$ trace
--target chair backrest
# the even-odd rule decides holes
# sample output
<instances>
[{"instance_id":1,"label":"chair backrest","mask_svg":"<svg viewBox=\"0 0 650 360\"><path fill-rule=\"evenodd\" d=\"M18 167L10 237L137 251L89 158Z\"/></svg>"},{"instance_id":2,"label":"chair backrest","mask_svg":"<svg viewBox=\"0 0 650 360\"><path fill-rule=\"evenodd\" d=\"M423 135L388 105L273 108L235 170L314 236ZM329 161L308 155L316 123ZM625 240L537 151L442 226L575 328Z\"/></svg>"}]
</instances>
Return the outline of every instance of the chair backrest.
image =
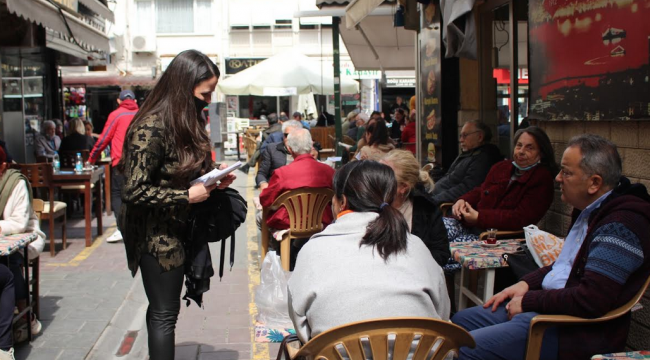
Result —
<instances>
[{"instance_id":1,"label":"chair backrest","mask_svg":"<svg viewBox=\"0 0 650 360\"><path fill-rule=\"evenodd\" d=\"M254 153L257 146L257 143L255 139L249 136L244 135L243 137L244 145L245 150L246 148L248 158L252 157L253 153Z\"/></svg>"},{"instance_id":2,"label":"chair backrest","mask_svg":"<svg viewBox=\"0 0 650 360\"><path fill-rule=\"evenodd\" d=\"M50 204L50 209L53 209L54 193L54 188L52 180L52 175L53 171L51 163L18 164L11 164L12 168L20 170L23 175L28 179L32 188L36 190L42 188L48 191L48 197Z\"/></svg>"},{"instance_id":3,"label":"chair backrest","mask_svg":"<svg viewBox=\"0 0 650 360\"><path fill-rule=\"evenodd\" d=\"M348 135L344 135L343 138L343 143L354 146L356 143L356 141L349 136Z\"/></svg>"},{"instance_id":4,"label":"chair backrest","mask_svg":"<svg viewBox=\"0 0 650 360\"><path fill-rule=\"evenodd\" d=\"M60 167L63 169L74 169L76 162L76 157L77 153L81 153L84 164L88 161L89 155L89 150L80 150L78 151L63 151L59 152L60 162Z\"/></svg>"},{"instance_id":5,"label":"chair backrest","mask_svg":"<svg viewBox=\"0 0 650 360\"><path fill-rule=\"evenodd\" d=\"M277 198L268 210L276 210L284 206L288 213L290 221L290 236L293 238L307 238L322 231L322 219L324 211L331 201L334 194L332 190L327 188L311 188L305 187L285 192Z\"/></svg>"},{"instance_id":6,"label":"chair backrest","mask_svg":"<svg viewBox=\"0 0 650 360\"><path fill-rule=\"evenodd\" d=\"M32 201L33 212L34 211L35 212L38 219L39 220L41 219L41 215L44 210L44 202L43 200L34 198Z\"/></svg>"},{"instance_id":7,"label":"chair backrest","mask_svg":"<svg viewBox=\"0 0 650 360\"><path fill-rule=\"evenodd\" d=\"M391 318L370 320L353 323L334 328L320 334L312 339L299 350L295 358L303 357L309 360L337 360L341 359L358 360L372 359L377 360L441 360L453 349L457 354L460 347L466 346L471 348L475 347L475 341L467 331L456 325L443 320L427 318Z\"/></svg>"}]
</instances>

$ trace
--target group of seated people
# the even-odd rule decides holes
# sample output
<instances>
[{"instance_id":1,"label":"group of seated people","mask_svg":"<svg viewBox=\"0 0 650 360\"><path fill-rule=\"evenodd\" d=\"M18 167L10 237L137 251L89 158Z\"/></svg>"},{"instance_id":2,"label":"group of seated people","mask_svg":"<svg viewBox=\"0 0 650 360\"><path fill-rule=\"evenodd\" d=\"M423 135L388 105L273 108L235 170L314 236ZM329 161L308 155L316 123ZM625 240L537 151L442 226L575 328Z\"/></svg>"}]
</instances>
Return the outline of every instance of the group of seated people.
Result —
<instances>
[{"instance_id":1,"label":"group of seated people","mask_svg":"<svg viewBox=\"0 0 650 360\"><path fill-rule=\"evenodd\" d=\"M294 163L274 170L260 196L263 206L269 206L282 192L302 187L325 187L334 190L331 208L323 217L324 230L301 245L289 283L289 312L298 335L303 342L333 327L357 321L390 317L418 316L448 319L469 331L476 341L476 348L460 348L459 359L523 359L531 319L538 314L559 314L595 318L628 302L639 290L650 274L650 236L650 196L643 185L631 183L622 173L621 158L614 143L595 135L580 135L569 141L558 170L549 138L542 129L532 126L518 131L514 138L512 159L503 160L490 140L490 129L478 121L470 121L461 129L460 140L462 151L443 178L434 183L409 151L394 149L365 161L352 161L335 172L307 154L309 141L299 151L298 139L310 135L304 130L289 130L285 145L294 158ZM444 272L450 264L449 241L472 241L483 229L516 230L539 221L550 207L554 196L554 182L559 185L563 201L574 208L572 225L557 261L530 273L518 282L493 296L486 304L453 314ZM629 315L595 325L565 327L547 330L543 342L542 359L587 359L594 354L624 350L630 319ZM276 229L288 228L288 215L280 209L269 217L269 227ZM454 203L449 217L443 217L439 206L445 202Z\"/></svg>"},{"instance_id":2,"label":"group of seated people","mask_svg":"<svg viewBox=\"0 0 650 360\"><path fill-rule=\"evenodd\" d=\"M51 120L44 121L42 125L42 133L37 135L35 139L35 154L37 158L41 157L50 158L54 157L55 153L63 151L71 151L92 150L96 141L94 137L92 124L89 121L78 118L74 118L68 122L67 136L62 138L56 134L56 123Z\"/></svg>"}]
</instances>

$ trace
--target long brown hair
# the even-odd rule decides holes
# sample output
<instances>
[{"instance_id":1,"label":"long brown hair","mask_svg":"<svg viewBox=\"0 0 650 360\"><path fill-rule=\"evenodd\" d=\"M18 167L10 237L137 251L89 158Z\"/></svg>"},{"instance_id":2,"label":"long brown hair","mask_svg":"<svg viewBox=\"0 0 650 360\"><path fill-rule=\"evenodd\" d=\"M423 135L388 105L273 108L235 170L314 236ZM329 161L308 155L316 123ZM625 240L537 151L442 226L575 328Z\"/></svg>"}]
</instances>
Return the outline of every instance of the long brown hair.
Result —
<instances>
[{"instance_id":1,"label":"long brown hair","mask_svg":"<svg viewBox=\"0 0 650 360\"><path fill-rule=\"evenodd\" d=\"M204 54L196 50L186 50L177 55L169 65L133 119L127 131L123 148L123 154L128 154L133 131L152 115L157 115L163 123L165 130L165 142L173 145L178 154L179 162L173 181L178 184L184 183L193 176L202 166L211 149L209 138L205 130L205 122L198 116L194 100L194 88L200 83L215 77L220 78L220 72L217 66ZM124 169L125 155L121 157L119 168Z\"/></svg>"}]
</instances>

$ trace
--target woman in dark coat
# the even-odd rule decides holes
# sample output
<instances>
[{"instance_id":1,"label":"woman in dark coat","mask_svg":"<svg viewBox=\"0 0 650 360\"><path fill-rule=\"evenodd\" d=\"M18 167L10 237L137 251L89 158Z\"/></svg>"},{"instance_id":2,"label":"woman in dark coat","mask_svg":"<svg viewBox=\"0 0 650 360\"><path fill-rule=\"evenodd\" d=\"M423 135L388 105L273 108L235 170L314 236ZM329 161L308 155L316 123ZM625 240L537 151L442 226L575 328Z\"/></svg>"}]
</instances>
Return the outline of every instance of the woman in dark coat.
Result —
<instances>
[{"instance_id":1,"label":"woman in dark coat","mask_svg":"<svg viewBox=\"0 0 650 360\"><path fill-rule=\"evenodd\" d=\"M439 207L428 194L433 182L430 178L428 173L420 170L418 162L411 152L403 150L392 150L381 161L392 168L395 173L398 184L397 196L391 205L400 210L407 221L411 233L419 237L424 243L437 263L441 266L447 264L450 254L449 243Z\"/></svg>"},{"instance_id":2,"label":"woman in dark coat","mask_svg":"<svg viewBox=\"0 0 650 360\"><path fill-rule=\"evenodd\" d=\"M76 118L71 120L69 124L70 134L63 138L60 146L59 151L69 151L92 150L95 140L91 137L86 135L85 131L85 127L83 122L80 118Z\"/></svg>"}]
</instances>

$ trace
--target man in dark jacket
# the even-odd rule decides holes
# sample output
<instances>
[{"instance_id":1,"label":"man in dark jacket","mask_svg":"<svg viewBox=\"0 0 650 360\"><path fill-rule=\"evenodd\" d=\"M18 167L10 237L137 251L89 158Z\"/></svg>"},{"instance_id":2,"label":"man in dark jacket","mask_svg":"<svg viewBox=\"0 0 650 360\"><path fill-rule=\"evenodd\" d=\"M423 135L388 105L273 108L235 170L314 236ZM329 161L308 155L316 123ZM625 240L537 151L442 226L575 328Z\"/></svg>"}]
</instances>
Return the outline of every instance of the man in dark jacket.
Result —
<instances>
[{"instance_id":1,"label":"man in dark jacket","mask_svg":"<svg viewBox=\"0 0 650 360\"><path fill-rule=\"evenodd\" d=\"M497 162L503 159L498 148L494 145L489 143L492 137L490 129L483 123L477 120L473 120L466 123L463 127L460 134L460 143L462 151L460 155L455 159L446 175L436 182L435 186L432 193L434 201L438 204L449 202L454 202L462 195L468 192L481 184L485 179L491 167Z\"/></svg>"},{"instance_id":2,"label":"man in dark jacket","mask_svg":"<svg viewBox=\"0 0 650 360\"><path fill-rule=\"evenodd\" d=\"M250 168L255 166L262 152L270 143L274 143L282 141L282 121L279 121L277 114L273 113L267 117L269 125L267 129L263 131L261 142L259 142L257 148L251 157L249 161L238 169L246 174L248 174Z\"/></svg>"},{"instance_id":3,"label":"man in dark jacket","mask_svg":"<svg viewBox=\"0 0 650 360\"><path fill-rule=\"evenodd\" d=\"M518 283L493 296L483 307L475 307L457 313L451 320L470 331L478 345L474 349L462 348L459 359L522 359L524 356L530 320L538 314L558 314L589 318L600 317L630 301L639 291L650 274L650 198L644 185L631 183L627 178L621 176L621 159L614 144L596 135L580 135L570 140L562 158L562 169L556 178L562 193L562 200L574 207L573 223L562 250L556 261L527 275ZM616 319L595 324L578 325L547 329L543 340L541 359L589 359L592 355L623 351L629 328L630 313Z\"/></svg>"},{"instance_id":4,"label":"man in dark jacket","mask_svg":"<svg viewBox=\"0 0 650 360\"><path fill-rule=\"evenodd\" d=\"M256 177L256 183L260 190L264 190L268 185L269 180L273 174L275 170L285 165L287 165L289 156L291 156L286 146L286 139L289 134L296 129L303 129L301 123L295 120L291 120L282 124L282 133L285 140L271 144L263 150L260 165Z\"/></svg>"}]
</instances>

